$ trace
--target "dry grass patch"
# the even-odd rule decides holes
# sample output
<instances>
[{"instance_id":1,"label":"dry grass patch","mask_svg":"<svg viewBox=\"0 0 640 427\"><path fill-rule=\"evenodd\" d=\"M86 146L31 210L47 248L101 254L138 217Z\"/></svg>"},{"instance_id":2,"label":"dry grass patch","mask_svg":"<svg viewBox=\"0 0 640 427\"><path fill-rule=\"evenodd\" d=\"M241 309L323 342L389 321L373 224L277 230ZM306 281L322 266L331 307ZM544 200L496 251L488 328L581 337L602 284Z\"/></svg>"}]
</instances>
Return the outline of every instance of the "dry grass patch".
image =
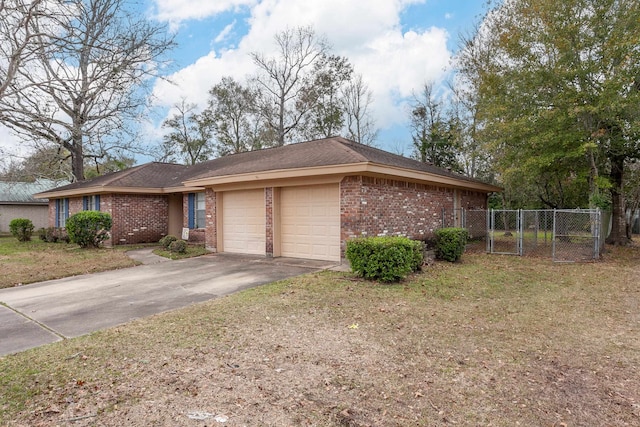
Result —
<instances>
[{"instance_id":1,"label":"dry grass patch","mask_svg":"<svg viewBox=\"0 0 640 427\"><path fill-rule=\"evenodd\" d=\"M0 412L0 423L11 425L138 426L173 426L218 425L212 417L223 413L229 426L435 426L442 425L543 426L640 425L640 284L640 249L624 248L599 263L561 265L538 259L467 254L459 264L436 263L400 285L382 285L361 281L349 274L322 272L272 284L91 335L0 359ZM203 421L192 420L189 415L211 416Z\"/></svg>"},{"instance_id":2,"label":"dry grass patch","mask_svg":"<svg viewBox=\"0 0 640 427\"><path fill-rule=\"evenodd\" d=\"M14 237L0 237L0 260L2 264L2 274L0 278L0 288L77 275L110 270L134 266L138 263L127 257L123 249L110 249L106 248L94 249L81 249L77 245L61 243L48 243L35 239L30 242L18 242Z\"/></svg>"}]
</instances>

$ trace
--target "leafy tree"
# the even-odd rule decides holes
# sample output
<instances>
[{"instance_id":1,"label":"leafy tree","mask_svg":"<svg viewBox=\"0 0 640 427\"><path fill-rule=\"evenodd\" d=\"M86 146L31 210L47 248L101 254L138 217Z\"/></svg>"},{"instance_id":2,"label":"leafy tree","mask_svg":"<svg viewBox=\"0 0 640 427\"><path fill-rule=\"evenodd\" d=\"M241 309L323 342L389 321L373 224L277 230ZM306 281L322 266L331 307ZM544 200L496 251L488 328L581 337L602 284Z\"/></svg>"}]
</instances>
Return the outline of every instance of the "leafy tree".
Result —
<instances>
[{"instance_id":1,"label":"leafy tree","mask_svg":"<svg viewBox=\"0 0 640 427\"><path fill-rule=\"evenodd\" d=\"M415 153L417 159L423 162L429 162L437 166L459 171L456 157L458 149L456 140L454 136L456 121L445 119L443 103L437 100L433 95L433 83L425 83L421 93L414 96L410 114L410 122Z\"/></svg>"},{"instance_id":2,"label":"leafy tree","mask_svg":"<svg viewBox=\"0 0 640 427\"><path fill-rule=\"evenodd\" d=\"M312 99L304 98L309 96L308 86L313 79L312 74L315 64L327 54L328 48L326 41L316 36L315 30L311 27L299 27L295 29L288 29L276 34L275 39L277 50L277 55L272 57L264 54L255 52L250 55L260 71L255 78L256 84L260 91L259 106L260 112L268 127L273 133L275 145L282 146L299 132L304 119L308 112L315 104Z\"/></svg>"},{"instance_id":3,"label":"leafy tree","mask_svg":"<svg viewBox=\"0 0 640 427\"><path fill-rule=\"evenodd\" d=\"M267 131L259 115L258 107L255 100L259 98L259 93L257 89L243 86L231 77L223 77L223 79L210 90L209 104L205 114L210 118L217 144L217 151L220 156L263 148L264 141L273 140L266 135Z\"/></svg>"},{"instance_id":4,"label":"leafy tree","mask_svg":"<svg viewBox=\"0 0 640 427\"><path fill-rule=\"evenodd\" d=\"M63 147L71 156L72 176L75 181L85 179L84 162L86 157L104 156L105 151L130 149L132 125L145 104L152 77L156 76L160 69L155 64L173 44L163 28L140 18L139 13L125 9L125 0L71 0L59 3L65 12L58 16L53 26L51 14L36 14L29 22L29 29L35 35L31 41L36 44L30 66L18 68L4 95L0 100L0 120L28 141L45 141ZM53 31L55 37L46 37L45 30Z\"/></svg>"},{"instance_id":5,"label":"leafy tree","mask_svg":"<svg viewBox=\"0 0 640 427\"><path fill-rule=\"evenodd\" d=\"M184 98L179 104L173 105L177 112L172 116L164 121L162 127L171 130L164 136L163 145L163 156L161 160L168 161L176 161L177 157L181 157L186 163L192 165L202 161L208 160L213 154L213 146L212 142L213 130L213 124L208 114L204 113L197 113L197 104L188 104Z\"/></svg>"},{"instance_id":6,"label":"leafy tree","mask_svg":"<svg viewBox=\"0 0 640 427\"><path fill-rule=\"evenodd\" d=\"M100 159L100 161L96 161L92 164L85 162L85 174L87 179L113 172L124 170L133 167L136 162L135 158L124 155L120 153L115 153L116 155L107 154L105 158Z\"/></svg>"},{"instance_id":7,"label":"leafy tree","mask_svg":"<svg viewBox=\"0 0 640 427\"><path fill-rule=\"evenodd\" d=\"M627 223L627 236L630 240L632 237L632 221L634 214L640 210L640 161L635 161L633 162L629 162L626 169L624 188L626 205L626 214L629 219Z\"/></svg>"},{"instance_id":8,"label":"leafy tree","mask_svg":"<svg viewBox=\"0 0 640 427\"><path fill-rule=\"evenodd\" d=\"M375 126L371 114L370 107L373 101L373 95L366 83L362 80L362 75L358 74L345 86L342 89L342 93L346 132L348 138L359 143L367 145L374 145L378 132Z\"/></svg>"},{"instance_id":9,"label":"leafy tree","mask_svg":"<svg viewBox=\"0 0 640 427\"><path fill-rule=\"evenodd\" d=\"M453 137L457 142L458 148L457 159L462 173L470 177L479 179L489 182L495 182L496 178L492 165L492 160L490 154L484 147L477 134L481 131L478 117L477 94L473 89L457 78L451 86L450 111L450 120L453 124Z\"/></svg>"},{"instance_id":10,"label":"leafy tree","mask_svg":"<svg viewBox=\"0 0 640 427\"><path fill-rule=\"evenodd\" d=\"M530 181L552 177L563 186L556 186L555 193L560 194L571 188L572 194L586 183L591 197L582 197L581 204L597 199L600 190L609 188L613 214L613 226L609 243L628 244L623 186L626 165L632 160L640 158L640 52L640 2L634 0L507 0L489 11L477 32L467 40L459 58L460 70L478 93L479 117L482 123L482 137L491 151L502 177L511 170L517 170ZM569 200L560 198L559 203L566 204Z\"/></svg>"},{"instance_id":11,"label":"leafy tree","mask_svg":"<svg viewBox=\"0 0 640 427\"><path fill-rule=\"evenodd\" d=\"M68 153L59 146L53 146L49 145L36 150L24 158L19 160L14 158L0 175L4 180L13 181L21 181L32 182L38 179L63 180L70 180L71 174L71 166Z\"/></svg>"},{"instance_id":12,"label":"leafy tree","mask_svg":"<svg viewBox=\"0 0 640 427\"><path fill-rule=\"evenodd\" d=\"M303 125L306 139L311 139L335 136L343 128L345 120L345 106L341 89L351 80L353 69L347 58L324 53L314 65L310 81L305 90L301 100L308 110Z\"/></svg>"}]
</instances>

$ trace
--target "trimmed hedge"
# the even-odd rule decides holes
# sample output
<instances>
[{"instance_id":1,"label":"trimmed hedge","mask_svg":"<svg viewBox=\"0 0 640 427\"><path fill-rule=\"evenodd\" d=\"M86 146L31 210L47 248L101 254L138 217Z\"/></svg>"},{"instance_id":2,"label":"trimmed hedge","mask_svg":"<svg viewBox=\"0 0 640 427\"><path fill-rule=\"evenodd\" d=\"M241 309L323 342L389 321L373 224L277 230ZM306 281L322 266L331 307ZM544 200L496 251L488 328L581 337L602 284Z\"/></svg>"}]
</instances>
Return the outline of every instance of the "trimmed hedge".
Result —
<instances>
[{"instance_id":1,"label":"trimmed hedge","mask_svg":"<svg viewBox=\"0 0 640 427\"><path fill-rule=\"evenodd\" d=\"M462 257L468 238L468 231L463 228L449 227L451 228L443 228L435 231L435 255L437 259L444 260L451 262L456 262Z\"/></svg>"},{"instance_id":2,"label":"trimmed hedge","mask_svg":"<svg viewBox=\"0 0 640 427\"><path fill-rule=\"evenodd\" d=\"M96 211L81 211L69 217L66 222L65 227L71 241L84 248L89 247L99 247L102 242L109 238L109 232L112 226L112 218L108 213Z\"/></svg>"},{"instance_id":3,"label":"trimmed hedge","mask_svg":"<svg viewBox=\"0 0 640 427\"><path fill-rule=\"evenodd\" d=\"M34 226L31 220L23 218L17 218L10 221L9 226L11 234L21 242L25 242L30 241L34 230Z\"/></svg>"},{"instance_id":4,"label":"trimmed hedge","mask_svg":"<svg viewBox=\"0 0 640 427\"><path fill-rule=\"evenodd\" d=\"M378 237L358 238L347 241L345 257L349 260L353 272L366 279L387 282L399 281L411 273L419 269L423 261L423 242L415 241L405 237L395 236Z\"/></svg>"}]
</instances>

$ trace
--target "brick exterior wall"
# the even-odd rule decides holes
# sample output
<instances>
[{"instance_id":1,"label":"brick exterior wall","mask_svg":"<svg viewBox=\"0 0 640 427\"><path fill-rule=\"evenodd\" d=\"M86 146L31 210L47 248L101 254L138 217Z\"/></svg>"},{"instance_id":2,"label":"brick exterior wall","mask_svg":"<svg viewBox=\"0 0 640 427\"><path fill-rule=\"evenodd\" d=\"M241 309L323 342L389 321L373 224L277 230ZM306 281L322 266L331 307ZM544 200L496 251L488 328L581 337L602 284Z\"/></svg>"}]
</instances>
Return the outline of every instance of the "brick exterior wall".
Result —
<instances>
[{"instance_id":1,"label":"brick exterior wall","mask_svg":"<svg viewBox=\"0 0 640 427\"><path fill-rule=\"evenodd\" d=\"M449 188L378 178L359 176L350 176L343 179L340 185L341 205L341 245L343 255L346 248L346 241L351 238L362 236L399 235L421 240L432 238L434 230L442 227L443 207L446 215L454 215L456 191ZM486 205L486 196L482 193L459 191L466 194L459 195L462 205Z\"/></svg>"},{"instance_id":2,"label":"brick exterior wall","mask_svg":"<svg viewBox=\"0 0 640 427\"><path fill-rule=\"evenodd\" d=\"M271 257L273 256L274 248L274 223L273 219L274 209L274 200L273 193L274 191L272 187L266 187L265 190L265 216L266 214L265 223L266 241L265 250L266 256Z\"/></svg>"},{"instance_id":3,"label":"brick exterior wall","mask_svg":"<svg viewBox=\"0 0 640 427\"><path fill-rule=\"evenodd\" d=\"M216 203L216 193L212 189L208 188L205 191L206 228L205 239L205 244L206 248L213 252L217 252L217 226Z\"/></svg>"},{"instance_id":4,"label":"brick exterior wall","mask_svg":"<svg viewBox=\"0 0 640 427\"><path fill-rule=\"evenodd\" d=\"M459 190L461 203L460 207L469 210L476 210L481 209L483 210L487 208L487 194L485 193L477 192L469 190Z\"/></svg>"},{"instance_id":5,"label":"brick exterior wall","mask_svg":"<svg viewBox=\"0 0 640 427\"><path fill-rule=\"evenodd\" d=\"M49 199L48 206L48 227L55 227L55 199Z\"/></svg>"},{"instance_id":6,"label":"brick exterior wall","mask_svg":"<svg viewBox=\"0 0 640 427\"><path fill-rule=\"evenodd\" d=\"M83 197L75 197L73 198L69 198L69 216L71 216L77 213L82 211L84 207L83 202Z\"/></svg>"},{"instance_id":7,"label":"brick exterior wall","mask_svg":"<svg viewBox=\"0 0 640 427\"><path fill-rule=\"evenodd\" d=\"M148 195L108 194L101 196L100 205L102 211L111 213L113 222L110 243L114 245L127 244L156 242L168 233L168 197L163 195Z\"/></svg>"}]
</instances>

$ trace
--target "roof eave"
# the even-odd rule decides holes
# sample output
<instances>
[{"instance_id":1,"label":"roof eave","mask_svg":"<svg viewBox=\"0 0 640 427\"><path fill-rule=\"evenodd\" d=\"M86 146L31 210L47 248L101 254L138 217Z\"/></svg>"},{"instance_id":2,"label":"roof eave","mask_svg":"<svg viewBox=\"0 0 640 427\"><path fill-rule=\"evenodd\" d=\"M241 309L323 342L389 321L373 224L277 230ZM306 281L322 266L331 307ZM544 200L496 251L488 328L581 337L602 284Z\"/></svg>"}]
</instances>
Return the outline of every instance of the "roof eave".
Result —
<instances>
[{"instance_id":1,"label":"roof eave","mask_svg":"<svg viewBox=\"0 0 640 427\"><path fill-rule=\"evenodd\" d=\"M85 187L66 190L55 190L34 194L34 198L40 198L38 199L46 198L50 199L71 197L95 194L122 193L133 194L163 194L165 189L157 187L127 187L93 186L91 187Z\"/></svg>"},{"instance_id":2,"label":"roof eave","mask_svg":"<svg viewBox=\"0 0 640 427\"><path fill-rule=\"evenodd\" d=\"M296 178L302 178L318 176L364 174L387 177L393 179L403 178L408 180L451 187L470 189L483 192L500 192L501 188L478 181L462 179L421 171L368 162L360 162L341 165L334 165L265 171L203 178L184 181L185 186L210 187L222 186L230 184L278 180Z\"/></svg>"},{"instance_id":3,"label":"roof eave","mask_svg":"<svg viewBox=\"0 0 640 427\"><path fill-rule=\"evenodd\" d=\"M495 192L501 192L502 188L476 180L470 179L452 177L428 172L385 165L375 164L370 164L368 171L378 175L387 175L391 178L395 178L400 177L414 181L440 185L447 187L461 188L474 190L488 193ZM390 169L394 173L389 173Z\"/></svg>"}]
</instances>

